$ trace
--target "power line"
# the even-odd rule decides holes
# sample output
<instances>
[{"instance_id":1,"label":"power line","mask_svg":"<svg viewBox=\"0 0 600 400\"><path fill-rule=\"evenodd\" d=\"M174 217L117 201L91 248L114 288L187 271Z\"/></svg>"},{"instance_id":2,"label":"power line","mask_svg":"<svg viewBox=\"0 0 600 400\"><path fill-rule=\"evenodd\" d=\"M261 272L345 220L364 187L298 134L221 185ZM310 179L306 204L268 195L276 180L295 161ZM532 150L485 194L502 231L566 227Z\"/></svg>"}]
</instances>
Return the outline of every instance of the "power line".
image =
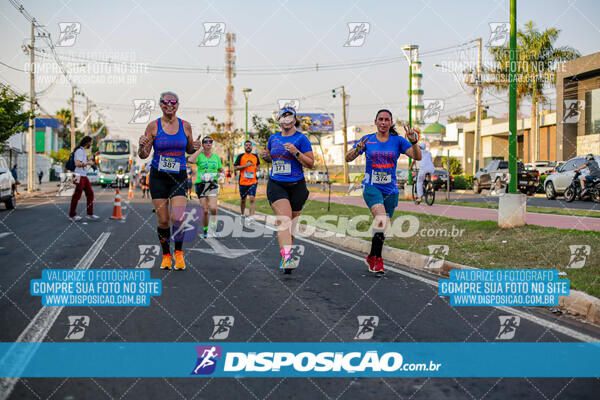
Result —
<instances>
[{"instance_id":1,"label":"power line","mask_svg":"<svg viewBox=\"0 0 600 400\"><path fill-rule=\"evenodd\" d=\"M30 72L28 71L27 71L13 67L1 61L0 60L0 64L5 66L6 67L7 67L16 71L28 73L26 72Z\"/></svg>"},{"instance_id":2,"label":"power line","mask_svg":"<svg viewBox=\"0 0 600 400\"><path fill-rule=\"evenodd\" d=\"M404 56L394 56L371 59L365 59L322 64L318 63L308 65L294 66L260 66L240 68L236 68L236 74L253 75L266 75L278 73L284 74L329 71L334 71L364 68L400 62L405 62ZM56 53L51 46L54 55L59 56L73 62L87 62L111 65L116 65L128 67L143 68L153 71L158 72L196 73L211 74L223 74L227 71L225 67L217 66L192 66L176 65L156 64L137 62L138 63L108 59L103 59L67 54ZM465 48L465 43L420 53L420 57L424 57L441 55L455 51L454 49ZM48 55L42 50L38 50L37 55L44 58L48 58Z\"/></svg>"}]
</instances>

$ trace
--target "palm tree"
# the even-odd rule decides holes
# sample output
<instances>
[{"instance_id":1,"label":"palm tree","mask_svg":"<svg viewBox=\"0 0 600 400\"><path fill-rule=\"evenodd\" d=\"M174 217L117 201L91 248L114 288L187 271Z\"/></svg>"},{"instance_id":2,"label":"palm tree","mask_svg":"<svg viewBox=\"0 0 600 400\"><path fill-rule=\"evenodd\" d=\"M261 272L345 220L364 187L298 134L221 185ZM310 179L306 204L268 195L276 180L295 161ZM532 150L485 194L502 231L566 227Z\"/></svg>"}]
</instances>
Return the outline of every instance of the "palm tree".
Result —
<instances>
[{"instance_id":1,"label":"palm tree","mask_svg":"<svg viewBox=\"0 0 600 400\"><path fill-rule=\"evenodd\" d=\"M546 103L547 99L543 92L547 85L556 86L556 66L562 62L580 57L580 53L575 49L569 46L554 47L554 45L561 31L552 27L541 32L535 26L534 21L525 24L525 29L517 31L517 109L522 99L529 96L532 102L531 109L531 123L529 153L529 160L533 161L538 159L538 149L539 135L537 127L537 113L538 103ZM504 91L508 89L509 66L509 45L501 47L492 47L490 51L497 66L489 71L496 77L496 81L489 84L499 90Z\"/></svg>"}]
</instances>

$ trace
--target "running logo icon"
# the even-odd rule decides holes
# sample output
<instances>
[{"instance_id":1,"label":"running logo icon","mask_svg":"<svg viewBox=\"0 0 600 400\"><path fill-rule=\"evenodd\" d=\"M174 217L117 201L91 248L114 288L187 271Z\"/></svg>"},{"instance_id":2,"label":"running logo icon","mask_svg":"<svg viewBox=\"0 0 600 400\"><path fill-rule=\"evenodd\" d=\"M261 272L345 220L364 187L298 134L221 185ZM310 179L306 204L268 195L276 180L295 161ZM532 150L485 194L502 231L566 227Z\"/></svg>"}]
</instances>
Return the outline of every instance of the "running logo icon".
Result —
<instances>
[{"instance_id":1,"label":"running logo icon","mask_svg":"<svg viewBox=\"0 0 600 400\"><path fill-rule=\"evenodd\" d=\"M485 45L488 47L495 47L504 46L508 42L509 36L509 29L510 25L509 22L493 22L489 23L490 29L490 37L488 43Z\"/></svg>"},{"instance_id":2,"label":"running logo icon","mask_svg":"<svg viewBox=\"0 0 600 400\"><path fill-rule=\"evenodd\" d=\"M434 99L436 100L423 100L424 105L424 109L423 120L426 124L430 124L438 122L441 112L444 108L444 100Z\"/></svg>"},{"instance_id":3,"label":"running logo icon","mask_svg":"<svg viewBox=\"0 0 600 400\"><path fill-rule=\"evenodd\" d=\"M305 246L303 245L293 245L291 248L291 257L293 261L297 264L299 264L301 257L304 255L305 251Z\"/></svg>"},{"instance_id":4,"label":"running logo icon","mask_svg":"<svg viewBox=\"0 0 600 400\"><path fill-rule=\"evenodd\" d=\"M571 100L564 100L564 115L562 123L578 123L580 118L581 114L585 108L585 101L583 100L569 99Z\"/></svg>"},{"instance_id":5,"label":"running logo icon","mask_svg":"<svg viewBox=\"0 0 600 400\"><path fill-rule=\"evenodd\" d=\"M208 338L211 340L225 340L229 335L230 331L234 324L235 320L233 316L214 316L212 317L214 324L212 335Z\"/></svg>"},{"instance_id":6,"label":"running logo icon","mask_svg":"<svg viewBox=\"0 0 600 400\"><path fill-rule=\"evenodd\" d=\"M442 268L445 258L449 252L449 246L445 245L429 245L428 248L430 256L426 265L425 268L432 269L438 269Z\"/></svg>"},{"instance_id":7,"label":"running logo icon","mask_svg":"<svg viewBox=\"0 0 600 400\"><path fill-rule=\"evenodd\" d=\"M222 350L221 346L195 346L196 350L198 356L196 366L190 375L208 375L212 374L215 370L217 366L217 359L220 359L222 355Z\"/></svg>"},{"instance_id":8,"label":"running logo icon","mask_svg":"<svg viewBox=\"0 0 600 400\"><path fill-rule=\"evenodd\" d=\"M348 38L342 47L358 47L362 46L365 42L367 34L370 32L370 24L366 22L349 22L348 25L349 33Z\"/></svg>"},{"instance_id":9,"label":"running logo icon","mask_svg":"<svg viewBox=\"0 0 600 400\"><path fill-rule=\"evenodd\" d=\"M520 316L499 316L500 323L500 327L497 337L496 335L496 340L509 340L514 338L516 332L516 328L520 326Z\"/></svg>"},{"instance_id":10,"label":"running logo icon","mask_svg":"<svg viewBox=\"0 0 600 400\"><path fill-rule=\"evenodd\" d=\"M57 47L70 47L74 45L76 41L77 37L81 31L81 24L77 22L68 22L64 23L59 23L59 37L55 45Z\"/></svg>"},{"instance_id":11,"label":"running logo icon","mask_svg":"<svg viewBox=\"0 0 600 400\"><path fill-rule=\"evenodd\" d=\"M196 237L198 231L198 227L202 222L202 207L195 206L187 207L183 213L183 222L174 224L174 229L171 240L176 241L193 241ZM175 207L174 210L182 207Z\"/></svg>"},{"instance_id":12,"label":"running logo icon","mask_svg":"<svg viewBox=\"0 0 600 400\"><path fill-rule=\"evenodd\" d=\"M132 124L137 124L148 123L150 119L152 111L153 111L156 105L155 101L150 99L133 99L134 107L134 113L129 123Z\"/></svg>"},{"instance_id":13,"label":"running logo icon","mask_svg":"<svg viewBox=\"0 0 600 400\"><path fill-rule=\"evenodd\" d=\"M208 22L203 24L205 33L204 38L199 45L199 47L215 47L219 45L222 37L225 33L225 23L221 22Z\"/></svg>"},{"instance_id":14,"label":"running logo icon","mask_svg":"<svg viewBox=\"0 0 600 400\"><path fill-rule=\"evenodd\" d=\"M365 340L372 339L375 329L378 326L379 318L378 316L357 316L358 321L359 325L358 330L354 338L356 340Z\"/></svg>"},{"instance_id":15,"label":"running logo icon","mask_svg":"<svg viewBox=\"0 0 600 400\"><path fill-rule=\"evenodd\" d=\"M65 338L65 340L78 340L83 338L85 333L86 328L89 327L90 320L89 316L68 316L69 322L69 329Z\"/></svg>"},{"instance_id":16,"label":"running logo icon","mask_svg":"<svg viewBox=\"0 0 600 400\"><path fill-rule=\"evenodd\" d=\"M298 110L299 106L299 102L300 103L298 99L279 99L278 102L279 109L281 110L281 109L290 107L294 109L294 110Z\"/></svg>"},{"instance_id":17,"label":"running logo icon","mask_svg":"<svg viewBox=\"0 0 600 400\"><path fill-rule=\"evenodd\" d=\"M569 246L571 253L569 263L567 264L567 268L584 268L587 258L591 252L591 245L571 245Z\"/></svg>"},{"instance_id":18,"label":"running logo icon","mask_svg":"<svg viewBox=\"0 0 600 400\"><path fill-rule=\"evenodd\" d=\"M138 245L140 256L136 268L141 268L148 269L153 267L156 259L158 256L160 247L157 245Z\"/></svg>"}]
</instances>

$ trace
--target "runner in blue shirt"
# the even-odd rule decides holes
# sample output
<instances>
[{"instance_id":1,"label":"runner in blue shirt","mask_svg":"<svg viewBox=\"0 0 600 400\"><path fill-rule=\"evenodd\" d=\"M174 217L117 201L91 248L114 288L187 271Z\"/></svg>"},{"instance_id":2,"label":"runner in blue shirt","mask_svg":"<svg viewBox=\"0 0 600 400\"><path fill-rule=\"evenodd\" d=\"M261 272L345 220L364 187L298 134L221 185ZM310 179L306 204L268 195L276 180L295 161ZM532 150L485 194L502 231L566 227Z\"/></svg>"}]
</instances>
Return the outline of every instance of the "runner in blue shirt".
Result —
<instances>
[{"instance_id":1,"label":"runner in blue shirt","mask_svg":"<svg viewBox=\"0 0 600 400\"><path fill-rule=\"evenodd\" d=\"M303 167L314 168L314 158L310 142L306 136L296 130L300 123L296 116L296 111L289 106L280 110L277 119L282 129L281 131L270 136L266 149L261 152L261 157L266 161L272 163L267 186L267 198L277 218L278 230L278 240L281 254L280 271L287 274L297 267L297 262L291 258L291 249L294 238L293 233L296 224L291 222L296 222L309 195L303 172Z\"/></svg>"},{"instance_id":2,"label":"runner in blue shirt","mask_svg":"<svg viewBox=\"0 0 600 400\"><path fill-rule=\"evenodd\" d=\"M383 266L382 249L385 238L384 233L389 224L398 203L398 193L396 173L397 161L402 153L416 160L421 160L421 152L417 143L419 139L417 132L404 126L407 139L400 137L394 128L392 113L384 108L376 114L375 124L378 132L366 135L350 149L346 155L346 161L351 162L362 154L366 154L366 170L363 182L363 197L366 203L374 217L374 234L370 253L366 260L370 271L379 274L384 274L385 270Z\"/></svg>"}]
</instances>

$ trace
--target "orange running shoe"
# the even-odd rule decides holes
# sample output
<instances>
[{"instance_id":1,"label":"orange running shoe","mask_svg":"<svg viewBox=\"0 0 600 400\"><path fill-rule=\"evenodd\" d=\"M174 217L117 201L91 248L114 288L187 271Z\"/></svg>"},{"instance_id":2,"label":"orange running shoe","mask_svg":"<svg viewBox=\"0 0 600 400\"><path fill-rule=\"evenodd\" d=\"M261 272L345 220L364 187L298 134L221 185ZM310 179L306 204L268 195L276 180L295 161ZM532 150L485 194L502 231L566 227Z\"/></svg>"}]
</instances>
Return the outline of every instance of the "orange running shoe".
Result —
<instances>
[{"instance_id":1,"label":"orange running shoe","mask_svg":"<svg viewBox=\"0 0 600 400\"><path fill-rule=\"evenodd\" d=\"M162 262L160 267L161 269L170 270L172 266L172 259L171 254L163 254Z\"/></svg>"},{"instance_id":2,"label":"orange running shoe","mask_svg":"<svg viewBox=\"0 0 600 400\"><path fill-rule=\"evenodd\" d=\"M175 269L178 270L184 270L186 267L184 259L183 251L175 251Z\"/></svg>"}]
</instances>

